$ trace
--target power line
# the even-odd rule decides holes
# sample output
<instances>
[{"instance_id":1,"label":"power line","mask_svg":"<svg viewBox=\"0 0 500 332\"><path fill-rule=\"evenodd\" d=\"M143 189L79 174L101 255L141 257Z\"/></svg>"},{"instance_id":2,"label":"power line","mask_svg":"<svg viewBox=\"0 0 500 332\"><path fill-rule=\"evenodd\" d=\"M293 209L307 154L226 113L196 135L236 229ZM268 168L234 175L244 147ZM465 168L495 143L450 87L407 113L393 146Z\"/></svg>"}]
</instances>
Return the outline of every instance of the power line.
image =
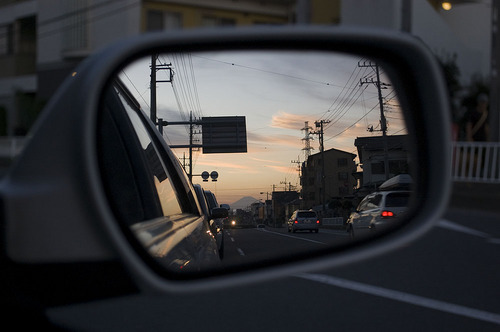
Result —
<instances>
[{"instance_id":1,"label":"power line","mask_svg":"<svg viewBox=\"0 0 500 332\"><path fill-rule=\"evenodd\" d=\"M375 105L373 108L364 115L357 120L352 124L339 133L325 140L326 141L328 141L339 136L354 126L360 121L364 118L374 110L376 109L378 105Z\"/></svg>"},{"instance_id":2,"label":"power line","mask_svg":"<svg viewBox=\"0 0 500 332\"><path fill-rule=\"evenodd\" d=\"M325 82L313 80L302 77L287 74L271 71L244 65L234 63L220 60L212 59L207 57L199 56L200 55L196 56L196 57L211 61L220 63L236 67L244 68L245 69L257 71L269 74L277 75L285 77L299 80L323 85L337 87L342 87L340 86L329 82Z\"/></svg>"},{"instance_id":3,"label":"power line","mask_svg":"<svg viewBox=\"0 0 500 332\"><path fill-rule=\"evenodd\" d=\"M355 70L357 69L357 73L355 77L351 82L347 93L343 94L344 88L332 104L330 110L336 102L340 99L342 100L337 106L334 112L325 118L333 122L329 127L333 126L336 123L342 118L357 100L363 92L357 82L362 70L358 67L356 67ZM352 102L356 95L358 95L354 101ZM364 68L363 76L366 71ZM349 79L350 80L352 78L352 74ZM345 85L349 84L349 81Z\"/></svg>"}]
</instances>

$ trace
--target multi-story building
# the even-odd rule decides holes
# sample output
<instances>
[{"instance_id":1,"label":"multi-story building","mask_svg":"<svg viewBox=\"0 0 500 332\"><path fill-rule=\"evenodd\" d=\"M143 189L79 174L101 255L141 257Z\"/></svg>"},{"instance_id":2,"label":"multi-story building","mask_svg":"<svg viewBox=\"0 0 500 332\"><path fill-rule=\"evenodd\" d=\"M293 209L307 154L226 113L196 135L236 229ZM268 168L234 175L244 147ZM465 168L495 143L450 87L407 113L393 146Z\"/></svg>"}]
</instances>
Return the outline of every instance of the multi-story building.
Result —
<instances>
[{"instance_id":1,"label":"multi-story building","mask_svg":"<svg viewBox=\"0 0 500 332\"><path fill-rule=\"evenodd\" d=\"M36 97L37 87L36 70L37 48L37 1L0 1L0 57L0 136L11 136L24 135L36 117Z\"/></svg>"},{"instance_id":2,"label":"multi-story building","mask_svg":"<svg viewBox=\"0 0 500 332\"><path fill-rule=\"evenodd\" d=\"M355 141L355 146L357 147L360 164L362 171L357 174L360 189L365 190L365 193L375 190L381 184L390 178L400 174L410 174L410 169L411 161L407 139L407 135L393 135L391 136L381 136L359 137ZM388 165L386 173L386 160Z\"/></svg>"},{"instance_id":3,"label":"multi-story building","mask_svg":"<svg viewBox=\"0 0 500 332\"><path fill-rule=\"evenodd\" d=\"M0 0L0 136L9 136L24 135L35 119L42 106L81 60L105 45L124 37L136 35L147 31L185 29L216 26L271 25L291 24L298 21L307 23L328 24L338 23L340 19L340 0L331 1L317 0L210 0L124 0L120 1L98 0Z\"/></svg>"},{"instance_id":4,"label":"multi-story building","mask_svg":"<svg viewBox=\"0 0 500 332\"><path fill-rule=\"evenodd\" d=\"M277 227L281 227L285 225L287 220L291 215L295 209L299 209L300 205L299 193L295 191L290 190L288 191L273 191L272 196L272 220L268 220L273 226Z\"/></svg>"},{"instance_id":5,"label":"multi-story building","mask_svg":"<svg viewBox=\"0 0 500 332\"><path fill-rule=\"evenodd\" d=\"M351 153L335 149L330 149L319 153L311 155L302 167L301 181L302 189L302 207L308 209L320 205L325 204L334 199L343 199L347 197L352 197L354 188L356 184L356 180L353 175L356 171L357 166L354 160L357 156ZM322 177L324 168L324 179ZM324 157L324 167L322 161Z\"/></svg>"}]
</instances>

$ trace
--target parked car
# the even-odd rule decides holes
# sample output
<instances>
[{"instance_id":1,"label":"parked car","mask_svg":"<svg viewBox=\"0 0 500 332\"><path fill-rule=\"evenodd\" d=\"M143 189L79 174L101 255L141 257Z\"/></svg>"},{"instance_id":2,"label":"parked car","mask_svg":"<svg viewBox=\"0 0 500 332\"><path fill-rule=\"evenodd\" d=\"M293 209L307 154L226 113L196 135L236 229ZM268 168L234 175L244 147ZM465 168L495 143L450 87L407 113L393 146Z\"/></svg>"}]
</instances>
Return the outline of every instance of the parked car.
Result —
<instances>
[{"instance_id":1,"label":"parked car","mask_svg":"<svg viewBox=\"0 0 500 332\"><path fill-rule=\"evenodd\" d=\"M287 221L288 232L292 232L294 233L299 230L307 230L311 232L315 232L318 233L319 231L320 222L316 212L313 210L297 210L292 213L291 217Z\"/></svg>"},{"instance_id":2,"label":"parked car","mask_svg":"<svg viewBox=\"0 0 500 332\"><path fill-rule=\"evenodd\" d=\"M395 191L380 191L369 194L360 202L355 212L352 212L347 222L347 231L350 233L351 237L358 236L368 235L375 231L389 227L402 217L408 208L411 195L411 191L401 190Z\"/></svg>"},{"instance_id":3,"label":"parked car","mask_svg":"<svg viewBox=\"0 0 500 332\"><path fill-rule=\"evenodd\" d=\"M217 246L220 258L223 259L224 255L224 224L223 220L228 217L228 212L226 208L210 207L207 201L207 197L206 193L202 187L198 184L194 184L193 186L195 190L197 198L203 213L207 218L209 225L209 227L217 243ZM216 201L215 195L208 191L210 198L211 202Z\"/></svg>"}]
</instances>

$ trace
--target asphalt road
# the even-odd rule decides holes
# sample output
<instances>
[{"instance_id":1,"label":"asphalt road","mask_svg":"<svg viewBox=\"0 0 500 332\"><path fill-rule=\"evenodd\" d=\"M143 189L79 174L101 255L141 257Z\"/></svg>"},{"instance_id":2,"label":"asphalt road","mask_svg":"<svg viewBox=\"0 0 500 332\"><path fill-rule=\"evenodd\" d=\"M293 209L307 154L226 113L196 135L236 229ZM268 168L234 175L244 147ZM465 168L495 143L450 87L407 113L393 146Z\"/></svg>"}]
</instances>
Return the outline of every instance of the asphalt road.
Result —
<instances>
[{"instance_id":1,"label":"asphalt road","mask_svg":"<svg viewBox=\"0 0 500 332\"><path fill-rule=\"evenodd\" d=\"M296 253L301 253L324 249L330 246L339 244L351 241L348 233L344 230L321 229L319 233L315 233L308 231L299 231L295 233L288 232L286 228L279 228L267 227L265 228L259 228L225 229L225 245L224 264L230 266L235 264L259 261L264 258L269 258L273 257L277 258Z\"/></svg>"},{"instance_id":2,"label":"asphalt road","mask_svg":"<svg viewBox=\"0 0 500 332\"><path fill-rule=\"evenodd\" d=\"M500 331L500 225L499 214L488 213L451 208L436 227L416 241L401 249L364 261L337 268L253 284L194 294L174 294L167 296L140 295L52 309L47 312L52 321L75 330L107 331L111 330L134 331L156 330L185 331L427 331Z\"/></svg>"}]
</instances>

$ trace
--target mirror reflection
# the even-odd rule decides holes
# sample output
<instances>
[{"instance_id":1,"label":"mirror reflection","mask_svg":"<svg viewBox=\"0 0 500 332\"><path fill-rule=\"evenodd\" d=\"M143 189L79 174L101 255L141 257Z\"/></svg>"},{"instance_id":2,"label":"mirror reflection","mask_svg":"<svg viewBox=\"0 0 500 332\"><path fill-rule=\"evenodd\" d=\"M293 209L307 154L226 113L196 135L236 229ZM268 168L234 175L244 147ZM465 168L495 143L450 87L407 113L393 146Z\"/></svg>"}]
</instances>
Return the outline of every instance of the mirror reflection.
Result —
<instances>
[{"instance_id":1,"label":"mirror reflection","mask_svg":"<svg viewBox=\"0 0 500 332\"><path fill-rule=\"evenodd\" d=\"M109 157L103 147L103 169L103 173L112 205L119 220L129 227L143 246L165 266L173 271L217 268L303 254L362 239L395 225L408 209L412 191L411 159L406 126L396 93L383 68L369 59L339 53L274 51L226 51L182 54L155 54L131 63L120 71L113 92L117 94L135 135L125 133L126 125L115 118L117 134L124 136L121 144L131 160L129 169L123 172L120 186L108 177L119 177L115 166L105 166L118 162L117 156ZM144 119L152 119L159 136L171 149L166 151ZM135 166L141 158L147 162ZM102 129L108 136L112 130Z\"/></svg>"}]
</instances>

